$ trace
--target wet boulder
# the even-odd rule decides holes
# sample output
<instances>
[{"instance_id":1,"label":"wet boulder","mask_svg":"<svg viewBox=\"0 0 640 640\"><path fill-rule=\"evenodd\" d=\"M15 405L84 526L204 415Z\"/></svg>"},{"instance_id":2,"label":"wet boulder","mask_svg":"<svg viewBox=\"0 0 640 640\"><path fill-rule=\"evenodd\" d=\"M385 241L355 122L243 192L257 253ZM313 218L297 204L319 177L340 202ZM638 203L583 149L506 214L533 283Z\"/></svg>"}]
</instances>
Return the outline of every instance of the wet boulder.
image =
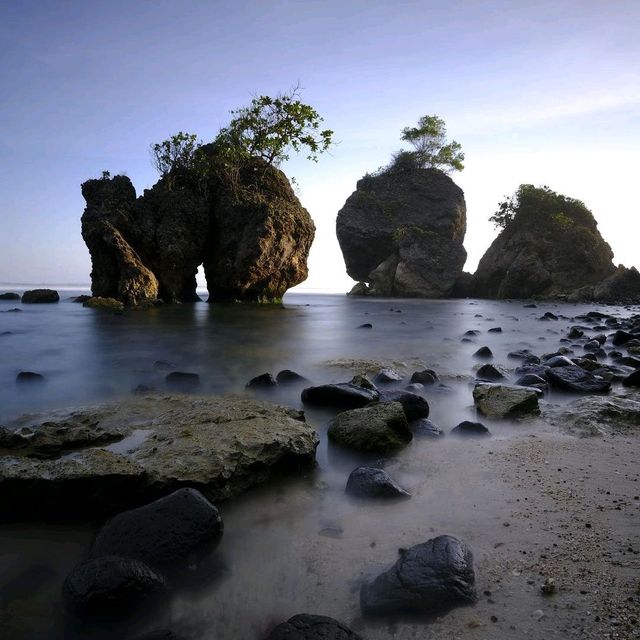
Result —
<instances>
[{"instance_id":1,"label":"wet boulder","mask_svg":"<svg viewBox=\"0 0 640 640\"><path fill-rule=\"evenodd\" d=\"M370 582L362 585L360 593L361 610L366 615L383 615L399 612L409 612L425 614L443 613L455 607L472 604L476 601L475 578L472 552L466 544L455 537L444 535L402 551L399 559L391 568Z\"/></svg>"},{"instance_id":2,"label":"wet boulder","mask_svg":"<svg viewBox=\"0 0 640 640\"><path fill-rule=\"evenodd\" d=\"M453 435L465 437L481 437L490 436L491 434L489 430L486 426L479 422L467 421L463 421L453 428L450 433Z\"/></svg>"},{"instance_id":3,"label":"wet boulder","mask_svg":"<svg viewBox=\"0 0 640 640\"><path fill-rule=\"evenodd\" d=\"M63 599L67 608L78 615L124 614L167 594L167 585L163 576L145 563L135 559L112 556L106 556L83 561L74 567L63 583L62 592Z\"/></svg>"},{"instance_id":4,"label":"wet boulder","mask_svg":"<svg viewBox=\"0 0 640 640\"><path fill-rule=\"evenodd\" d=\"M430 420L425 418L421 418L410 423L410 427L415 437L436 438L441 438L444 434L443 430Z\"/></svg>"},{"instance_id":5,"label":"wet boulder","mask_svg":"<svg viewBox=\"0 0 640 640\"><path fill-rule=\"evenodd\" d=\"M480 380L489 381L493 381L504 380L508 377L508 373L505 368L498 365L485 364L476 371L476 378Z\"/></svg>"},{"instance_id":6,"label":"wet boulder","mask_svg":"<svg viewBox=\"0 0 640 640\"><path fill-rule=\"evenodd\" d=\"M217 509L198 490L185 488L176 491L147 505L120 513L109 521L98 534L91 549L91 557L118 556L140 560L155 568L162 569L174 567L184 563L198 553L214 548L222 537L223 527L222 519Z\"/></svg>"},{"instance_id":7,"label":"wet boulder","mask_svg":"<svg viewBox=\"0 0 640 640\"><path fill-rule=\"evenodd\" d=\"M307 404L314 405L348 409L355 408L361 408L372 402L376 402L379 398L379 393L373 389L368 389L352 383L335 383L305 388L302 392L301 397L303 402Z\"/></svg>"},{"instance_id":8,"label":"wet boulder","mask_svg":"<svg viewBox=\"0 0 640 640\"><path fill-rule=\"evenodd\" d=\"M330 439L344 446L365 452L386 453L403 448L412 440L412 434L402 405L398 402L383 402L367 407L345 411L337 415L330 423L328 433Z\"/></svg>"},{"instance_id":9,"label":"wet boulder","mask_svg":"<svg viewBox=\"0 0 640 640\"><path fill-rule=\"evenodd\" d=\"M512 385L480 383L476 385L473 391L474 402L480 414L490 418L520 418L534 416L539 414L538 396L541 392L530 387L521 387Z\"/></svg>"},{"instance_id":10,"label":"wet boulder","mask_svg":"<svg viewBox=\"0 0 640 640\"><path fill-rule=\"evenodd\" d=\"M428 369L423 370L414 372L410 380L411 383L429 384L433 384L438 381L438 377L435 371Z\"/></svg>"},{"instance_id":11,"label":"wet boulder","mask_svg":"<svg viewBox=\"0 0 640 640\"><path fill-rule=\"evenodd\" d=\"M381 396L381 401L386 402L397 402L401 404L403 408L408 421L417 420L421 418L428 418L430 409L427 400L418 394L409 391L397 390L384 392Z\"/></svg>"},{"instance_id":12,"label":"wet boulder","mask_svg":"<svg viewBox=\"0 0 640 640\"><path fill-rule=\"evenodd\" d=\"M382 498L409 497L410 493L400 486L382 469L371 467L363 466L357 468L351 472L347 482L345 492L352 496L359 497Z\"/></svg>"},{"instance_id":13,"label":"wet boulder","mask_svg":"<svg viewBox=\"0 0 640 640\"><path fill-rule=\"evenodd\" d=\"M124 303L113 298L94 296L83 302L83 306L88 308L99 309L119 313L124 310Z\"/></svg>"},{"instance_id":14,"label":"wet boulder","mask_svg":"<svg viewBox=\"0 0 640 640\"><path fill-rule=\"evenodd\" d=\"M551 385L556 388L568 391L586 393L608 393L612 384L601 377L595 375L572 363L571 366L562 366L550 368L547 372L547 379Z\"/></svg>"},{"instance_id":15,"label":"wet boulder","mask_svg":"<svg viewBox=\"0 0 640 640\"><path fill-rule=\"evenodd\" d=\"M528 373L521 376L516 382L516 386L533 387L537 388L543 391L548 388L548 384L545 378L538 375L532 373Z\"/></svg>"},{"instance_id":16,"label":"wet boulder","mask_svg":"<svg viewBox=\"0 0 640 640\"><path fill-rule=\"evenodd\" d=\"M308 380L304 377L296 372L288 369L284 369L277 373L276 378L276 382L279 384L291 384L307 382Z\"/></svg>"},{"instance_id":17,"label":"wet boulder","mask_svg":"<svg viewBox=\"0 0 640 640\"><path fill-rule=\"evenodd\" d=\"M622 384L627 387L640 387L640 369L637 369L622 380Z\"/></svg>"},{"instance_id":18,"label":"wet boulder","mask_svg":"<svg viewBox=\"0 0 640 640\"><path fill-rule=\"evenodd\" d=\"M10 292L6 292L8 293L4 293L0 294L0 301L16 301L21 299L20 295L16 293Z\"/></svg>"},{"instance_id":19,"label":"wet boulder","mask_svg":"<svg viewBox=\"0 0 640 640\"><path fill-rule=\"evenodd\" d=\"M26 371L22 371L17 374L16 379L16 383L21 385L26 384L36 384L45 382L45 377L41 374L36 372Z\"/></svg>"},{"instance_id":20,"label":"wet boulder","mask_svg":"<svg viewBox=\"0 0 640 640\"><path fill-rule=\"evenodd\" d=\"M478 359L493 359L493 354L490 348L485 346L479 348L476 352L474 352L473 356Z\"/></svg>"},{"instance_id":21,"label":"wet boulder","mask_svg":"<svg viewBox=\"0 0 640 640\"><path fill-rule=\"evenodd\" d=\"M376 374L373 380L374 384L387 384L402 381L402 375L395 370L387 368L383 368Z\"/></svg>"},{"instance_id":22,"label":"wet boulder","mask_svg":"<svg viewBox=\"0 0 640 640\"><path fill-rule=\"evenodd\" d=\"M271 373L265 373L251 379L246 385L246 388L253 389L264 389L276 387L278 383L276 379Z\"/></svg>"},{"instance_id":23,"label":"wet boulder","mask_svg":"<svg viewBox=\"0 0 640 640\"><path fill-rule=\"evenodd\" d=\"M55 303L59 302L59 295L57 291L49 289L37 289L33 290L25 291L22 296L22 304L30 304Z\"/></svg>"},{"instance_id":24,"label":"wet boulder","mask_svg":"<svg viewBox=\"0 0 640 640\"><path fill-rule=\"evenodd\" d=\"M274 628L265 640L363 640L360 636L351 630L344 624L330 617L307 614L299 614L292 617L286 622L280 624Z\"/></svg>"}]
</instances>

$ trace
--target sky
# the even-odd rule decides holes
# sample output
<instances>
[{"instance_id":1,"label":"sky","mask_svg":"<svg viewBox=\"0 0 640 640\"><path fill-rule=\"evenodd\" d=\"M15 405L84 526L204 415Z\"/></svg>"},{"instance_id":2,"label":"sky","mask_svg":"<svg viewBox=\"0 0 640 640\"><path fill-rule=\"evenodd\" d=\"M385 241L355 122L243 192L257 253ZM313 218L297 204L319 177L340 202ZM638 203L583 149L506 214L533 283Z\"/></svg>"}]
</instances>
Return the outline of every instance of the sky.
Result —
<instances>
[{"instance_id":1,"label":"sky","mask_svg":"<svg viewBox=\"0 0 640 640\"><path fill-rule=\"evenodd\" d=\"M339 143L316 164L295 156L280 168L298 181L300 199L315 221L318 233L309 259L310 274L302 289L346 292L351 286L335 235L335 217L362 175L385 164L401 146L400 131L428 113L445 119L449 137L459 141L466 155L465 170L451 176L464 189L467 206L467 270L472 272L497 233L488 219L502 200L523 182L546 186L587 203L614 252L615 262L640 268L637 174L640 163L640 6L639 0L385 0L128 0L4 0L0 7L0 283L88 284L91 262L79 230L84 203L79 184L105 170L130 176L139 194L158 179L150 161L149 146L179 131L193 132L207 142L230 120L229 110L247 105L254 95L279 93L301 84L303 100L316 108Z\"/></svg>"}]
</instances>

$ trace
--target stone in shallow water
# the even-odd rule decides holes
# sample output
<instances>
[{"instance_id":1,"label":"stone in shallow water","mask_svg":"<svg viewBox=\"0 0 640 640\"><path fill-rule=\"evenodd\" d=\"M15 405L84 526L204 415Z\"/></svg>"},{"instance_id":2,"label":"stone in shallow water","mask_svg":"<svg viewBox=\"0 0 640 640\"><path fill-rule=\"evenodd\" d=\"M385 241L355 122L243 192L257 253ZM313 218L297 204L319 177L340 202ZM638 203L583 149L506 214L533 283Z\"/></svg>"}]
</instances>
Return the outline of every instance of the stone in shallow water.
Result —
<instances>
[{"instance_id":1,"label":"stone in shallow water","mask_svg":"<svg viewBox=\"0 0 640 640\"><path fill-rule=\"evenodd\" d=\"M493 358L493 354L490 348L486 346L484 346L480 348L472 355L476 358L481 359L489 359Z\"/></svg>"},{"instance_id":2,"label":"stone in shallow water","mask_svg":"<svg viewBox=\"0 0 640 640\"><path fill-rule=\"evenodd\" d=\"M438 381L438 377L434 370L426 369L421 371L417 371L413 373L410 381L413 383L429 384L433 384Z\"/></svg>"},{"instance_id":3,"label":"stone in shallow water","mask_svg":"<svg viewBox=\"0 0 640 640\"><path fill-rule=\"evenodd\" d=\"M167 385L172 389L179 391L195 391L200 385L200 378L198 374L189 372L174 371L168 374L165 378Z\"/></svg>"},{"instance_id":4,"label":"stone in shallow water","mask_svg":"<svg viewBox=\"0 0 640 640\"><path fill-rule=\"evenodd\" d=\"M185 488L174 492L147 505L118 514L107 523L98 534L91 549L91 557L116 556L136 559L158 569L174 567L204 550L208 551L218 544L223 532L222 519L217 509L198 490Z\"/></svg>"},{"instance_id":5,"label":"stone in shallow water","mask_svg":"<svg viewBox=\"0 0 640 640\"><path fill-rule=\"evenodd\" d=\"M310 387L303 390L301 396L303 402L308 404L340 408L360 408L379 399L379 393L374 389L368 389L352 383L336 383Z\"/></svg>"},{"instance_id":6,"label":"stone in shallow water","mask_svg":"<svg viewBox=\"0 0 640 640\"><path fill-rule=\"evenodd\" d=\"M485 364L479 368L476 372L476 378L482 380L493 381L502 380L506 379L508 374L506 370L498 365L495 366L491 364Z\"/></svg>"},{"instance_id":7,"label":"stone in shallow water","mask_svg":"<svg viewBox=\"0 0 640 640\"><path fill-rule=\"evenodd\" d=\"M45 377L41 374L36 372L26 371L22 371L17 374L16 379L16 383L20 384L41 383L45 381Z\"/></svg>"},{"instance_id":8,"label":"stone in shallow water","mask_svg":"<svg viewBox=\"0 0 640 640\"><path fill-rule=\"evenodd\" d=\"M34 289L36 290L25 291L22 296L22 304L47 303L55 303L59 302L59 295L57 291L49 289Z\"/></svg>"},{"instance_id":9,"label":"stone in shallow water","mask_svg":"<svg viewBox=\"0 0 640 640\"><path fill-rule=\"evenodd\" d=\"M463 421L453 428L450 433L453 435L468 437L479 437L490 436L491 434L488 428L484 425L482 423L469 421Z\"/></svg>"},{"instance_id":10,"label":"stone in shallow water","mask_svg":"<svg viewBox=\"0 0 640 640\"><path fill-rule=\"evenodd\" d=\"M129 558L108 556L82 561L72 570L63 583L62 594L67 608L80 615L96 615L108 613L122 614L139 607L148 601L166 595L167 585L163 576L143 562Z\"/></svg>"},{"instance_id":11,"label":"stone in shallow water","mask_svg":"<svg viewBox=\"0 0 640 640\"><path fill-rule=\"evenodd\" d=\"M513 385L493 384L480 383L476 385L473 391L474 402L478 410L482 415L492 418L517 418L538 415L540 411L538 401L539 390L528 387L521 387Z\"/></svg>"},{"instance_id":12,"label":"stone in shallow water","mask_svg":"<svg viewBox=\"0 0 640 640\"><path fill-rule=\"evenodd\" d=\"M301 382L307 382L306 378L294 371L288 369L284 369L277 373L276 377L276 381L280 384L285 384Z\"/></svg>"},{"instance_id":13,"label":"stone in shallow water","mask_svg":"<svg viewBox=\"0 0 640 640\"><path fill-rule=\"evenodd\" d=\"M251 379L246 385L246 388L260 389L271 388L277 386L277 381L271 373L265 373Z\"/></svg>"},{"instance_id":14,"label":"stone in shallow water","mask_svg":"<svg viewBox=\"0 0 640 640\"><path fill-rule=\"evenodd\" d=\"M289 619L288 621L280 624L274 628L265 640L363 640L360 636L351 630L344 624L332 618L324 616L305 614L299 614Z\"/></svg>"},{"instance_id":15,"label":"stone in shallow water","mask_svg":"<svg viewBox=\"0 0 640 640\"><path fill-rule=\"evenodd\" d=\"M632 373L622 380L622 384L627 387L640 387L640 368Z\"/></svg>"},{"instance_id":16,"label":"stone in shallow water","mask_svg":"<svg viewBox=\"0 0 640 640\"><path fill-rule=\"evenodd\" d=\"M557 388L569 391L588 393L607 393L611 387L611 383L587 371L576 365L572 364L571 366L563 366L551 368L547 371L547 378L550 384Z\"/></svg>"},{"instance_id":17,"label":"stone in shallow water","mask_svg":"<svg viewBox=\"0 0 640 640\"><path fill-rule=\"evenodd\" d=\"M409 425L415 437L439 438L445 435L444 434L443 430L430 420L425 418L412 421Z\"/></svg>"},{"instance_id":18,"label":"stone in shallow water","mask_svg":"<svg viewBox=\"0 0 640 640\"><path fill-rule=\"evenodd\" d=\"M472 604L476 601L475 580L472 552L466 544L455 537L443 535L403 551L398 561L388 570L369 583L362 584L360 595L361 608L365 615L382 615L398 612L411 612L429 614L445 612L453 607Z\"/></svg>"},{"instance_id":19,"label":"stone in shallow water","mask_svg":"<svg viewBox=\"0 0 640 640\"><path fill-rule=\"evenodd\" d=\"M398 402L384 402L368 407L350 410L340 413L331 421L328 431L328 436L334 441L344 446L366 452L385 453L403 448L413 439L402 405Z\"/></svg>"},{"instance_id":20,"label":"stone in shallow water","mask_svg":"<svg viewBox=\"0 0 640 640\"><path fill-rule=\"evenodd\" d=\"M371 467L363 466L357 468L351 472L346 485L345 492L350 495L358 497L384 498L405 497L409 497L410 493L400 486L382 469Z\"/></svg>"},{"instance_id":21,"label":"stone in shallow water","mask_svg":"<svg viewBox=\"0 0 640 640\"><path fill-rule=\"evenodd\" d=\"M381 401L388 402L399 402L403 407L407 420L411 421L428 417L430 409L427 400L421 396L415 393L408 391L399 390L384 392L381 396Z\"/></svg>"},{"instance_id":22,"label":"stone in shallow water","mask_svg":"<svg viewBox=\"0 0 640 640\"><path fill-rule=\"evenodd\" d=\"M386 384L400 381L403 379L401 374L396 371L397 370L386 368L382 368L376 375L373 380L374 384Z\"/></svg>"}]
</instances>

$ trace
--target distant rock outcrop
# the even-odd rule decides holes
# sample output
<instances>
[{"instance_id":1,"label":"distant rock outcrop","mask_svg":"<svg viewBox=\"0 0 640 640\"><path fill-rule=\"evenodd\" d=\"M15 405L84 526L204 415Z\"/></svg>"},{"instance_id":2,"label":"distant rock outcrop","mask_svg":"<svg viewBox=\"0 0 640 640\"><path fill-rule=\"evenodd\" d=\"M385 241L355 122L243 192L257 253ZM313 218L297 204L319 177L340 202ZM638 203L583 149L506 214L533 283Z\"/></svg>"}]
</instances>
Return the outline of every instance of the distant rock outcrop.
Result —
<instances>
[{"instance_id":1,"label":"distant rock outcrop","mask_svg":"<svg viewBox=\"0 0 640 640\"><path fill-rule=\"evenodd\" d=\"M557 194L546 188L535 188L530 185L523 185L518 192L518 210L481 259L475 275L475 292L476 297L503 298L554 297L567 294L581 287L595 285L612 275L615 270L612 250L599 233L595 219L589 210L580 202Z\"/></svg>"},{"instance_id":2,"label":"distant rock outcrop","mask_svg":"<svg viewBox=\"0 0 640 640\"><path fill-rule=\"evenodd\" d=\"M594 301L611 304L640 304L640 274L635 267L627 268L620 265L612 275L596 285L583 287L569 294L567 300L571 302L590 302Z\"/></svg>"},{"instance_id":3,"label":"distant rock outcrop","mask_svg":"<svg viewBox=\"0 0 640 640\"><path fill-rule=\"evenodd\" d=\"M347 200L337 217L337 234L349 276L361 282L354 287L353 294L438 298L449 296L462 271L467 256L462 244L466 230L466 208L463 191L444 173L436 169L413 168L387 170L375 176L366 176L358 181L356 190ZM370 284L366 290L362 282Z\"/></svg>"},{"instance_id":4,"label":"distant rock outcrop","mask_svg":"<svg viewBox=\"0 0 640 640\"><path fill-rule=\"evenodd\" d=\"M199 265L204 265L211 300L230 300L264 302L279 300L287 290L307 278L306 262L315 231L312 220L295 195L284 173L258 159L251 159L233 170L219 163L210 155L210 169L205 181L183 172L165 176L138 198L129 177L119 176L89 180L81 186L87 205L82 218L82 234L92 256L92 292L94 296L115 299L134 305L159 298L166 302L191 302L199 299L196 293L196 275Z\"/></svg>"}]
</instances>

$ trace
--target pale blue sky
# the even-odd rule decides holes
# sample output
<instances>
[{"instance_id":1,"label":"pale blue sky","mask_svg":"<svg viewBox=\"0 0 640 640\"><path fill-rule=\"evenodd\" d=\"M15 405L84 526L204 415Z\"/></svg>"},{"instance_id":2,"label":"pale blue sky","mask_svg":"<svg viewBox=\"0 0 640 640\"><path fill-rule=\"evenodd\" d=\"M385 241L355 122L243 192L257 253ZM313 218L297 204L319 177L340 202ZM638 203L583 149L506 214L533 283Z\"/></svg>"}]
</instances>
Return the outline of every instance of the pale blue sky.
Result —
<instances>
[{"instance_id":1,"label":"pale blue sky","mask_svg":"<svg viewBox=\"0 0 640 640\"><path fill-rule=\"evenodd\" d=\"M466 170L452 177L464 188L468 208L467 267L472 270L495 234L487 220L499 200L522 182L546 185L584 201L593 211L619 262L640 267L637 180L640 155L640 4L637 0L381 1L129 1L8 1L0 11L0 282L88 283L91 262L79 232L83 205L79 184L105 169L130 175L139 193L155 181L148 146L180 130L194 132L207 141L227 122L229 110L246 104L253 94L274 93L301 82L304 99L319 110L341 143L317 164L294 158L282 168L299 181L301 198L319 230L310 261L309 287L342 290L350 286L335 237L335 215L363 173L381 166L400 145L399 130L425 114L439 114L467 154Z\"/></svg>"}]
</instances>

